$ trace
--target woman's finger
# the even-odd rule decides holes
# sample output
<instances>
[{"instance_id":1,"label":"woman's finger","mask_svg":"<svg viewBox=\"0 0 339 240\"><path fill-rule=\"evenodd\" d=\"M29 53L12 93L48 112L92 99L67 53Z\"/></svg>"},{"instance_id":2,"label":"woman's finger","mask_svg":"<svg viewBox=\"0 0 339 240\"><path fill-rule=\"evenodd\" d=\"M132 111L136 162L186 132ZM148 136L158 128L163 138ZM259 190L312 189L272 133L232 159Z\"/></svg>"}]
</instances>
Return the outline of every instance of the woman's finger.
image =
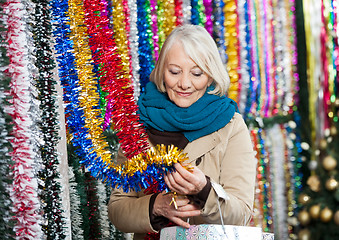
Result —
<instances>
[{"instance_id":1,"label":"woman's finger","mask_svg":"<svg viewBox=\"0 0 339 240\"><path fill-rule=\"evenodd\" d=\"M182 193L184 189L185 190L186 187L181 180L181 182L178 182L176 178L172 175L175 173L168 173L166 176L169 183L168 187L173 191L180 193ZM177 177L178 179L178 176Z\"/></svg>"}]
</instances>

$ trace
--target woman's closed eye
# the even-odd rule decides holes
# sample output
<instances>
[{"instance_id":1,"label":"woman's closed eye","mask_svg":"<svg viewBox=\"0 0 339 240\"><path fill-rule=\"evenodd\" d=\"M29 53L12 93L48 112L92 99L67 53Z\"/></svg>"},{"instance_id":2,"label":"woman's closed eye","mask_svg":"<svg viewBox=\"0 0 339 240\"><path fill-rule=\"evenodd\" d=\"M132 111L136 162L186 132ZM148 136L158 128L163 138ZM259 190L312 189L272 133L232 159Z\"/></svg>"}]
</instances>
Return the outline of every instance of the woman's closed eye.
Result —
<instances>
[{"instance_id":1,"label":"woman's closed eye","mask_svg":"<svg viewBox=\"0 0 339 240\"><path fill-rule=\"evenodd\" d=\"M174 70L169 70L169 71L172 75L176 75L180 73L180 71Z\"/></svg>"},{"instance_id":2,"label":"woman's closed eye","mask_svg":"<svg viewBox=\"0 0 339 240\"><path fill-rule=\"evenodd\" d=\"M192 72L192 75L196 76L194 77L199 77L203 75L205 73L201 72Z\"/></svg>"}]
</instances>

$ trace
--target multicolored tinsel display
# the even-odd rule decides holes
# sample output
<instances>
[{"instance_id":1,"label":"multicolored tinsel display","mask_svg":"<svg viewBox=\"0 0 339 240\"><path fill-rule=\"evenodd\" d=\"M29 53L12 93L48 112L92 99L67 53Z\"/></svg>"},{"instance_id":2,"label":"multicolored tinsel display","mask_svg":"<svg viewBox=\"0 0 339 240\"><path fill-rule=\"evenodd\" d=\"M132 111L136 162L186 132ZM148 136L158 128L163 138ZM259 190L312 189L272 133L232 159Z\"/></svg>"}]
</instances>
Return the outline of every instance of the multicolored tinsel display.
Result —
<instances>
[{"instance_id":1,"label":"multicolored tinsel display","mask_svg":"<svg viewBox=\"0 0 339 240\"><path fill-rule=\"evenodd\" d=\"M338 87L339 83L338 72L339 68L338 21L338 0L329 0L315 1L305 0L300 3L300 7L303 11L303 19L300 18L304 27L304 39L306 47L303 60L305 63L305 76L302 83L304 88L300 88L300 100L304 99L304 103L307 107L307 112L304 113L307 125L303 128L309 141L303 145L307 178L305 182L305 187L299 202L302 207L299 216L301 227L299 234L300 239L306 236L310 236L314 239L335 239L339 234L339 210L338 206L339 198L339 173L338 169L339 150L338 152L339 138L338 132L339 124L339 91Z\"/></svg>"},{"instance_id":2,"label":"multicolored tinsel display","mask_svg":"<svg viewBox=\"0 0 339 240\"><path fill-rule=\"evenodd\" d=\"M15 222L14 230L16 239L39 239L43 238L44 234L40 226L42 223L43 218L40 211L40 201L38 197L38 188L37 179L35 175L35 160L36 154L33 150L36 143L32 132L31 127L36 124L37 116L30 112L31 103L32 79L31 64L27 46L32 46L29 42L30 33L26 24L23 20L29 18L25 6L20 0L8 0L5 6L7 34L7 55L10 61L8 68L8 72L11 78L9 95L11 95L10 106L6 107L6 111L10 114L13 120L13 128L11 132L12 137L11 142L13 150L10 154L14 163L11 170L12 170L11 176L13 180L11 187L10 198L13 204L10 209L14 215Z\"/></svg>"},{"instance_id":3,"label":"multicolored tinsel display","mask_svg":"<svg viewBox=\"0 0 339 240\"><path fill-rule=\"evenodd\" d=\"M230 75L231 83L228 95L237 101L244 118L250 123L254 121L265 123L265 118L275 120L280 117L291 117L297 103L298 80L296 56L295 1L269 1L257 0L243 1L177 0L167 1L145 0L52 0L50 6L59 75L63 88L68 135L81 162L92 175L114 187L121 187L126 191L152 187L156 182L158 190L166 188L161 176L171 169L171 163L185 161L186 155L174 148L159 147L148 149L146 133L138 121L136 101L148 81L163 42L175 26L184 23L198 24L205 27L215 39L225 65ZM256 207L255 225L263 226L265 231L275 231L285 238L294 232L290 222L297 210L294 200L300 187L298 137L293 138L294 130L286 122L268 129L266 124L256 126L252 133L259 159ZM37 24L33 28L38 34L35 44L37 51L37 87L41 86L40 92L41 108L48 115L41 124L45 143L41 145L45 169L40 173L45 185L53 188L53 196L59 192L58 186L49 181L49 173L54 180L57 161L54 148L57 141L54 128L57 116L53 108L53 83L50 72L52 68L50 47L44 44L49 42L48 10L47 1L35 1L37 10L32 14ZM318 43L327 51L320 55L324 60L320 66L332 66L324 75L329 79L324 81L323 104L319 104L331 121L324 122L324 126L330 126L332 120L337 121L333 108L338 91L338 86L334 72L338 54L329 55L330 50L337 54L336 36L331 39L334 45L326 45L329 33L337 29L334 11L332 15L322 15L322 21L331 23L322 29ZM18 58L13 58L16 49L19 57L27 55L17 37L18 32L23 34L22 21L23 8L20 1L8 1L10 17L16 21L9 21L13 26L8 28L8 41L12 44L7 48L11 61L10 74L14 77L12 82L13 107L21 94L28 97L28 86L17 83L18 72L21 68L28 60L17 62ZM122 148L128 160L124 165L116 165L106 132L117 134ZM14 130L24 131L26 141L33 130L27 124L31 121L26 113L29 105L26 100L19 108L25 111L12 112L10 116L24 118L25 122L15 122ZM33 185L31 198L36 208L23 211L23 217L33 221L31 233L39 236L45 234L37 228L41 217L38 213L31 219L30 214L40 209ZM83 236L88 236L90 227L89 218L101 218L78 209L75 221ZM12 166L15 174L27 174L33 180L32 163ZM50 229L59 229L62 224L58 211L51 210L46 216L49 225L52 217L58 219ZM93 206L81 200L81 204L98 213L97 196L88 195L86 199L92 196ZM290 182L286 197L278 198L282 193L281 181ZM24 143L18 141L13 143L14 153L19 154L18 150ZM32 149L25 149L25 159L30 162ZM44 211L58 207L56 198L54 205L44 205ZM71 185L86 194L85 186ZM52 158L52 167L47 166L46 158ZM276 169L276 164L283 164L285 169ZM97 190L93 185L90 189L94 195ZM16 180L13 185L20 194ZM22 225L16 232L25 231ZM29 74L19 72L27 79ZM13 160L18 161L18 157L13 154ZM101 225L99 220L92 227ZM310 89L317 89L310 83ZM277 141L272 136L280 136ZM323 9L331 8L324 4ZM74 175L78 169L73 168ZM295 162L287 162L294 158ZM18 199L13 198L16 205ZM316 98L311 94L311 100ZM63 233L60 229L60 239ZM44 46L39 50L38 45Z\"/></svg>"},{"instance_id":4,"label":"multicolored tinsel display","mask_svg":"<svg viewBox=\"0 0 339 240\"><path fill-rule=\"evenodd\" d=\"M338 24L337 12L338 8L336 0L326 1L319 1L315 5L308 0L303 2L305 23L305 37L307 41L307 59L309 98L309 119L311 123L312 143L315 150L320 144L320 140L324 138L325 130L330 128L338 122L339 117L336 113L336 109L339 105L339 86L337 73L338 69L339 61L338 30L337 28ZM313 158L317 157L313 153Z\"/></svg>"},{"instance_id":5,"label":"multicolored tinsel display","mask_svg":"<svg viewBox=\"0 0 339 240\"><path fill-rule=\"evenodd\" d=\"M40 193L39 193L40 201L44 203L42 207L46 221L42 223L42 227L47 239L62 239L66 237L65 232L65 221L63 214L60 192L61 190L59 169L59 156L57 146L59 139L59 118L56 105L57 97L57 93L55 88L56 84L53 71L55 64L50 41L51 35L50 12L48 8L49 1L45 0L32 0L35 3L32 24L33 42L35 49L34 55L36 59L35 64L37 71L36 82L37 98L40 102L39 108L40 108L39 120L38 125L42 141L38 149L41 157L41 168L38 172Z\"/></svg>"},{"instance_id":6,"label":"multicolored tinsel display","mask_svg":"<svg viewBox=\"0 0 339 240\"><path fill-rule=\"evenodd\" d=\"M287 20L281 20L280 29L273 29L271 5L258 1L241 2L227 1L213 5L208 1L193 1L173 2L141 1L127 3L137 8L135 13L127 10L123 1L113 1L111 5L104 1L70 1L68 3L56 1L52 3L53 10L57 52L62 56L58 58L60 68L59 73L65 94L67 125L73 143L78 149L81 160L93 175L117 187L121 187L126 191L147 188L151 184L161 180L161 175L168 170L162 171L157 158L159 156L169 164L172 160L166 160L167 154L164 147L147 151L146 137L136 115L135 94L133 87L138 86L132 81L133 73L132 61L137 57L140 65L140 89L135 89L142 92L156 60L164 38L176 24L177 6L182 6L183 22L187 22L187 16L190 16L190 22L208 27L211 32L211 21L219 27L211 33L219 38L218 44L221 54L224 50L224 60L228 67L232 82L229 95L237 100L242 107L245 117L250 119L256 116L267 117L286 112L291 114L291 108L286 108L283 102L287 97L280 97L276 94L287 94L294 85L291 82L296 70L286 63L279 63L285 65L277 66L272 59L277 55L274 40L290 28L294 20L292 16L287 16ZM103 130L110 127L119 135L121 147L129 160L126 165L115 165L108 150ZM99 107L100 89L109 94L106 97L107 104L105 119L101 117ZM289 80L281 91L275 91L281 86L282 78L277 80L271 69L283 70L287 69L284 73ZM279 47L279 53L293 52L287 44ZM285 2L275 13L289 9L292 3ZM132 31L128 27L133 15L137 28ZM128 41L130 35L137 36L138 41ZM183 159L186 158L174 149L174 155L179 154ZM100 83L100 88L96 85L96 81ZM249 88L241 88L242 84ZM281 98L281 104L276 100ZM242 97L238 99L240 91ZM212 16L217 13L218 17ZM113 7L111 12L109 6Z\"/></svg>"},{"instance_id":7,"label":"multicolored tinsel display","mask_svg":"<svg viewBox=\"0 0 339 240\"><path fill-rule=\"evenodd\" d=\"M296 201L302 189L302 171L301 173L302 161L300 156L301 150L301 141L296 122L292 121L280 124L271 119L272 123L267 123L267 127L263 125L260 127L250 125L251 135L257 154L258 163L257 172L257 181L253 225L262 227L264 232L274 232L277 239L295 239L298 220L297 219L298 205Z\"/></svg>"},{"instance_id":8,"label":"multicolored tinsel display","mask_svg":"<svg viewBox=\"0 0 339 240\"><path fill-rule=\"evenodd\" d=\"M269 2L252 0L250 1L238 1L236 6L234 3L228 11L236 8L236 15L232 15L233 18L238 18L236 27L229 34L238 35L239 43L239 48L229 55L234 63L231 67L236 77L238 73L239 79L231 90L240 92L238 102L244 118L267 117L290 114L294 111L293 107L298 103L298 80L296 44L296 29L294 13L295 13L294 1L273 1Z\"/></svg>"}]
</instances>

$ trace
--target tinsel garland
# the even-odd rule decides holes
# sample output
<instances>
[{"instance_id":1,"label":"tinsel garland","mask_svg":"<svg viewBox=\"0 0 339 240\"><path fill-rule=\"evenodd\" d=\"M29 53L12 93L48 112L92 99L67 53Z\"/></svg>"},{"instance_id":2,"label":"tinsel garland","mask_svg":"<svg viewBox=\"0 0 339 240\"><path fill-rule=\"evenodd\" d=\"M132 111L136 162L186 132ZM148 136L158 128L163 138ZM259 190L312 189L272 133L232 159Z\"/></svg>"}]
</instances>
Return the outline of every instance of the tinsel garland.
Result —
<instances>
[{"instance_id":1,"label":"tinsel garland","mask_svg":"<svg viewBox=\"0 0 339 240\"><path fill-rule=\"evenodd\" d=\"M123 150L127 158L130 158L137 155L145 150L147 146L146 138L146 134L140 123L138 122L139 118L135 113L137 109L137 107L133 98L133 90L130 84L130 79L126 78L127 75L121 65L120 57L116 51L117 47L113 35L113 31L108 28L108 18L102 15L98 16L95 12L102 12L104 7L102 3L98 0L94 1L84 1L85 22L87 27L87 31L89 38L89 44L91 48L94 62L102 65L100 72L100 84L103 90L109 92L107 99L109 103L114 104L114 109L112 115L112 119L114 123L114 129L119 131L117 134L120 140L122 150ZM104 164L109 165L109 160Z\"/></svg>"},{"instance_id":2,"label":"tinsel garland","mask_svg":"<svg viewBox=\"0 0 339 240\"><path fill-rule=\"evenodd\" d=\"M272 212L273 210L272 193L270 190L270 181L271 183L270 174L270 158L268 157L268 153L265 148L265 133L263 129L259 128L250 129L252 140L254 144L254 149L257 153L258 164L257 171L257 182L258 188L256 192L255 201L255 207L257 212L258 220L254 215L254 221L255 225L261 226L264 232L273 232L273 226Z\"/></svg>"},{"instance_id":3,"label":"tinsel garland","mask_svg":"<svg viewBox=\"0 0 339 240\"><path fill-rule=\"evenodd\" d=\"M266 45L264 44L265 36L263 36L264 30L264 26L263 22L264 14L260 14L265 10L263 9L262 8L262 1L260 1L256 0L253 6L255 14L256 20L256 32L257 34L256 39L257 43L258 65L258 77L257 79L258 83L257 94L259 95L256 108L255 110L259 115L263 116L264 112L262 110L264 105L267 98L266 94L265 96L266 82L265 59L265 55Z\"/></svg>"},{"instance_id":4,"label":"tinsel garland","mask_svg":"<svg viewBox=\"0 0 339 240\"><path fill-rule=\"evenodd\" d=\"M66 104L66 108L65 110L67 127L70 133L76 136L72 140L73 144L77 147L77 152L82 158L82 162L87 163L87 166L93 175L100 177L105 178L104 171L105 166L103 161L97 157L96 152L93 152L93 139L88 139L89 131L86 127L85 129L84 110L78 107L80 91L78 77L74 65L75 59L72 53L72 47L71 43L68 39L70 28L67 23L68 19L66 13L68 10L68 5L67 1L60 2L58 1L51 1L54 21L54 34L56 38L56 50L59 55L57 59L59 63L59 76L64 89L64 100ZM96 158L96 162L92 161ZM102 149L95 149L100 151Z\"/></svg>"},{"instance_id":5,"label":"tinsel garland","mask_svg":"<svg viewBox=\"0 0 339 240\"><path fill-rule=\"evenodd\" d=\"M239 23L238 27L239 31L238 30L239 46L239 61L240 68L239 73L241 77L239 80L241 86L239 94L239 100L238 107L239 105L239 110L245 118L248 116L252 102L250 97L253 90L252 72L251 53L250 55L251 49L251 43L250 24L249 20L251 15L248 5L248 1L242 0L237 2L238 23Z\"/></svg>"},{"instance_id":6,"label":"tinsel garland","mask_svg":"<svg viewBox=\"0 0 339 240\"><path fill-rule=\"evenodd\" d=\"M149 81L149 76L154 67L153 53L152 36L153 38L152 31L152 27L151 29L152 24L150 4L149 0L137 0L137 26L139 35L138 36L139 49L138 49L140 68L140 88L143 93L145 86Z\"/></svg>"},{"instance_id":7,"label":"tinsel garland","mask_svg":"<svg viewBox=\"0 0 339 240\"><path fill-rule=\"evenodd\" d=\"M288 47L291 60L291 65L287 65L291 68L289 74L291 78L291 84L289 90L286 91L286 95L285 102L283 106L284 111L291 113L294 111L293 106L299 104L299 98L298 94L299 88L299 84L298 62L297 48L296 25L296 17L295 0L288 0L287 3L286 12L288 13L287 17L288 23L285 29L289 29L289 43Z\"/></svg>"},{"instance_id":8,"label":"tinsel garland","mask_svg":"<svg viewBox=\"0 0 339 240\"><path fill-rule=\"evenodd\" d=\"M210 35L213 36L213 24L212 17L213 7L212 0L203 0L203 5L204 5L206 21L205 22L205 28Z\"/></svg>"},{"instance_id":9,"label":"tinsel garland","mask_svg":"<svg viewBox=\"0 0 339 240\"><path fill-rule=\"evenodd\" d=\"M126 191L133 189L138 191L142 188L146 188L154 181L162 180L161 175L168 170L165 165L169 166L174 162L179 162L185 159L185 156L175 148L166 149L160 146L155 149L150 149L146 152L146 138L144 130L138 122L138 117L135 113L137 107L134 102L133 98L133 94L129 79L123 78L123 73L113 37L113 33L108 27L108 17L106 13L99 16L95 13L106 11L105 3L99 2L84 2L85 21L93 58L95 63L100 66L100 82L103 90L110 93L107 97L109 102L114 102L113 121L122 148L128 158L134 157L122 165L117 166L109 159L104 159L96 152L104 150L94 145L96 139L93 139L92 135L82 134L92 130L83 121L89 117L84 114L87 110L78 106L81 101L77 100L81 95L81 90L78 86L83 83L77 79L83 73L73 74L68 74L74 71L73 62L75 63L78 58L67 52L60 52L61 46L65 49L66 45L71 50L72 46L67 40L70 27L66 23L66 18L61 17L68 9L67 5L57 2L53 2L53 10L55 21L55 34L57 43L56 48L59 54L64 54L62 58L58 57L60 69L59 73L61 81L64 87L64 99L68 104L66 108L66 115L67 123L70 133L78 135L72 139L76 147L80 147L78 152L82 158L81 162L88 168L92 175L108 183L113 187L121 187ZM158 186L164 189L164 182ZM68 78L72 78L72 81L64 81Z\"/></svg>"},{"instance_id":10,"label":"tinsel garland","mask_svg":"<svg viewBox=\"0 0 339 240\"><path fill-rule=\"evenodd\" d=\"M238 48L239 44L238 39L238 23L236 11L237 9L236 5L236 1L232 0L226 0L223 10L226 21L224 21L225 33L225 37L226 53L228 57L227 65L227 69L230 79L230 85L228 93L229 97L238 102L238 92L240 87L239 84L239 76L238 72L239 68L239 59Z\"/></svg>"},{"instance_id":11,"label":"tinsel garland","mask_svg":"<svg viewBox=\"0 0 339 240\"><path fill-rule=\"evenodd\" d=\"M30 143L33 138L30 128L32 124L35 124L30 114L30 83L31 73L29 71L29 66L28 51L26 47L31 45L26 41L31 34L27 32L27 28L23 19L27 18L27 13L24 4L20 1L7 1L5 8L7 18L6 24L8 30L6 41L9 43L7 47L7 54L10 60L8 69L11 79L10 87L11 105L5 110L10 114L13 119L13 129L11 133L13 136L11 142L13 150L10 154L14 162L11 175L13 179L10 196L13 204L11 210L14 214L14 218L16 222L14 229L16 235L16 239L40 239L44 236L40 226L42 218L40 214L40 203L38 198L37 189L38 188L36 176L34 174L34 158L36 154L33 152L33 148Z\"/></svg>"},{"instance_id":12,"label":"tinsel garland","mask_svg":"<svg viewBox=\"0 0 339 240\"><path fill-rule=\"evenodd\" d=\"M78 233L83 235L84 239L88 239L90 226L90 219L85 188L85 177L83 172L83 168L80 165L80 160L78 154L76 154L76 148L71 144L67 144L68 160L68 164L71 171L72 169L72 174L70 174L70 187L73 186L70 192L75 192L79 196L80 204L77 201L77 199L73 199L76 201L70 201L71 214L71 218L75 225L72 224L72 238L74 237L76 239L82 235L77 235L77 232L75 232L78 228L83 230ZM72 178L74 175L74 179Z\"/></svg>"},{"instance_id":13,"label":"tinsel garland","mask_svg":"<svg viewBox=\"0 0 339 240\"><path fill-rule=\"evenodd\" d=\"M61 239L65 238L65 220L62 214L60 193L61 189L59 180L60 176L58 169L59 161L57 146L59 139L58 113L56 105L57 93L55 88L56 84L53 71L55 65L51 48L51 42L47 40L51 38L50 12L48 8L49 1L43 0L32 0L35 4L34 21L32 25L32 30L34 37L35 54L36 60L35 64L38 70L38 75L36 81L36 86L40 103L40 118L39 125L43 142L39 147L42 164L41 170L39 170L39 177L42 181L43 185L38 187L41 189L40 198L43 203L44 216L47 221L43 225L43 229L48 239Z\"/></svg>"},{"instance_id":14,"label":"tinsel garland","mask_svg":"<svg viewBox=\"0 0 339 240\"><path fill-rule=\"evenodd\" d=\"M270 182L273 199L272 203L274 211L273 210L274 233L281 239L287 239L287 200L285 192L286 190L286 184L289 184L285 180L285 164L285 160L286 146L284 143L284 138L280 130L280 125L276 125L271 128L266 130L267 135L265 147L272 153L270 161L271 177L270 176L271 182Z\"/></svg>"},{"instance_id":15,"label":"tinsel garland","mask_svg":"<svg viewBox=\"0 0 339 240\"><path fill-rule=\"evenodd\" d=\"M299 195L303 189L302 180L303 174L301 170L302 166L303 166L302 162L301 153L302 152L300 135L297 129L300 125L300 117L296 115L295 120L297 122L289 121L287 124L281 125L281 131L286 135L285 142L288 149L288 153L285 159L285 166L287 170L286 179L288 189L287 200L287 214L288 232L291 239L295 236L297 228L296 221L299 210L299 206L296 200L299 199Z\"/></svg>"},{"instance_id":16,"label":"tinsel garland","mask_svg":"<svg viewBox=\"0 0 339 240\"><path fill-rule=\"evenodd\" d=\"M106 185L100 181L98 180L96 181L97 187L97 193L96 193L98 197L98 207L97 212L98 210L99 219L98 224L100 229L100 233L101 239L106 240L104 239L109 239L110 235L110 227L109 223L110 221L108 217L106 191Z\"/></svg>"},{"instance_id":17,"label":"tinsel garland","mask_svg":"<svg viewBox=\"0 0 339 240\"><path fill-rule=\"evenodd\" d=\"M6 70L9 64L9 60L6 54L6 49L5 38L7 29L5 26L5 22L7 17L4 12L3 5L6 1L0 1L0 39L1 43L0 48L0 70L1 68L0 77L0 201L2 204L0 210L1 217L0 222L0 232L1 236L5 239L13 240L15 235L13 229L14 225L13 216L11 213L10 208L12 204L9 194L12 183L12 179L10 177L10 170L13 163L11 159L9 154L12 150L10 142L10 133L12 125L10 116L6 112L5 110L8 104L8 97L10 79L8 75Z\"/></svg>"},{"instance_id":18,"label":"tinsel garland","mask_svg":"<svg viewBox=\"0 0 339 240\"><path fill-rule=\"evenodd\" d=\"M162 46L167 37L170 33L176 26L176 22L175 9L174 0L170 0L166 1L157 1L157 11L158 19L157 17L158 29L158 35L159 39L158 40L159 48L160 50Z\"/></svg>"},{"instance_id":19,"label":"tinsel garland","mask_svg":"<svg viewBox=\"0 0 339 240\"><path fill-rule=\"evenodd\" d=\"M78 154L76 154L76 149L72 144L68 144L67 148L70 180L70 193L71 198L70 200L71 210L72 232L72 239L79 239L79 238L87 240L96 239L124 239L123 234L114 227L107 219L106 205L109 195L110 186L106 185L106 190L102 191L92 186L100 185L97 180L89 176L88 172L86 173L84 169L80 164L80 160ZM94 199L98 199L100 202L90 202ZM91 228L95 229L94 233L91 233ZM107 232L107 226L111 229ZM107 237L108 233L112 237ZM87 192L91 190L91 194ZM87 197L90 196L92 200Z\"/></svg>"},{"instance_id":20,"label":"tinsel garland","mask_svg":"<svg viewBox=\"0 0 339 240\"><path fill-rule=\"evenodd\" d=\"M205 9L204 10L203 0L191 0L190 4L191 6L191 18L190 20L191 24L195 25L199 25L205 27L206 17L204 13Z\"/></svg>"},{"instance_id":21,"label":"tinsel garland","mask_svg":"<svg viewBox=\"0 0 339 240\"><path fill-rule=\"evenodd\" d=\"M322 65L321 60L321 45L320 41L321 27L321 2L315 2L314 4L309 0L305 0L307 1L303 1L303 5L305 24L305 33L307 52L307 68L310 69L308 72L309 108L309 117L311 125L311 148L316 147L317 143L324 135L323 128L324 130L323 122L323 118L319 118L318 116L324 116L324 111L322 103L322 91L320 83L321 75L321 68L317 67ZM315 160L317 158L313 152L312 156L312 160Z\"/></svg>"},{"instance_id":22,"label":"tinsel garland","mask_svg":"<svg viewBox=\"0 0 339 240\"><path fill-rule=\"evenodd\" d=\"M182 3L183 20L184 25L185 24L187 24L191 23L191 0L183 0Z\"/></svg>"},{"instance_id":23,"label":"tinsel garland","mask_svg":"<svg viewBox=\"0 0 339 240\"><path fill-rule=\"evenodd\" d=\"M213 26L214 24L213 37L216 42L222 62L226 65L227 60L225 41L225 32L224 23L225 19L223 10L224 6L224 1L222 0L218 0L220 1L213 1L213 13L214 19Z\"/></svg>"},{"instance_id":24,"label":"tinsel garland","mask_svg":"<svg viewBox=\"0 0 339 240\"><path fill-rule=\"evenodd\" d=\"M129 27L128 23L129 15L126 8L127 4L127 0L112 0L112 6L113 10L112 11L113 21L114 37L117 48L117 53L119 54L122 66L122 75L123 79L125 79L130 83L132 78L132 73L131 58L130 54L128 34L129 34Z\"/></svg>"},{"instance_id":25,"label":"tinsel garland","mask_svg":"<svg viewBox=\"0 0 339 240\"><path fill-rule=\"evenodd\" d=\"M139 48L138 40L137 13L137 7L136 0L128 0L129 18L128 17L129 33L129 43L131 59L132 78L133 82L134 96L135 101L139 101L138 100L140 93L140 75L139 73L140 67L138 50Z\"/></svg>"},{"instance_id":26,"label":"tinsel garland","mask_svg":"<svg viewBox=\"0 0 339 240\"><path fill-rule=\"evenodd\" d=\"M134 101L133 94L129 79L124 78L124 69L121 68L119 56L115 52L116 46L113 37L113 32L109 30L107 24L108 20L103 13L100 17L95 13L103 11L104 7L99 1L84 1L85 21L89 37L89 41L92 51L94 62L102 65L100 80L100 84L103 90L109 92L108 98L108 102L114 102L114 108L112 118L117 135L123 151L125 155L129 160L122 165L116 166L110 162L104 163L105 167L101 172L105 174L102 178L114 186L121 187L126 191L130 189L140 190L140 188L147 188L150 183L154 181L162 180L162 184L158 186L164 189L164 183L161 178L163 172L168 170L165 166L171 166L173 162L180 162L186 158L175 148L168 148L168 152L164 151L166 148L160 146L146 151L148 147L147 138L145 131L139 122L139 118L136 114L137 106ZM98 175L94 173L94 176L98 177Z\"/></svg>"},{"instance_id":27,"label":"tinsel garland","mask_svg":"<svg viewBox=\"0 0 339 240\"><path fill-rule=\"evenodd\" d=\"M179 26L183 24L184 23L183 14L183 0L174 0L175 8L176 25L177 26Z\"/></svg>"},{"instance_id":28,"label":"tinsel garland","mask_svg":"<svg viewBox=\"0 0 339 240\"><path fill-rule=\"evenodd\" d=\"M100 110L97 106L99 105L99 96L96 90L97 86L97 81L94 74L92 54L88 44L87 35L87 29L85 26L85 20L83 8L81 0L68 0L69 7L68 10L68 14L70 18L70 27L71 31L70 38L74 44L74 54L76 69L79 80L78 84L80 88L79 91L79 99L78 97L79 107L84 111L84 117L86 120L84 126L88 131L92 141L94 152L105 162L111 162L111 155L109 151L107 151L108 146L107 143L103 137L103 128L106 128L109 124L110 119L106 119L107 114L110 112L106 110L105 121L104 123L100 114Z\"/></svg>"},{"instance_id":29,"label":"tinsel garland","mask_svg":"<svg viewBox=\"0 0 339 240\"><path fill-rule=\"evenodd\" d=\"M251 69L251 73L252 77L250 83L250 87L251 91L249 96L251 98L247 101L247 105L246 109L250 109L249 110L250 115L256 115L257 113L256 109L259 104L260 98L260 77L259 62L258 39L257 37L259 33L257 31L257 18L255 8L255 1L248 1L248 6L249 20L250 45L250 54L252 66Z\"/></svg>"},{"instance_id":30,"label":"tinsel garland","mask_svg":"<svg viewBox=\"0 0 339 240\"><path fill-rule=\"evenodd\" d=\"M272 117L272 110L274 103L274 94L276 90L275 87L275 80L274 76L275 72L274 59L273 49L274 45L274 32L272 31L273 23L272 25L273 20L272 7L270 2L262 1L262 8L264 12L263 19L263 30L264 28L263 35L264 55L265 55L264 62L265 66L264 70L265 74L265 79L263 86L264 92L263 96L267 97L266 98L261 110L263 114L263 116L268 117Z\"/></svg>"},{"instance_id":31,"label":"tinsel garland","mask_svg":"<svg viewBox=\"0 0 339 240\"><path fill-rule=\"evenodd\" d=\"M89 135L89 130L85 128L84 111L78 107L79 101L79 90L80 90L78 78L74 65L75 59L72 52L73 50L71 43L68 38L70 32L70 28L68 24L69 18L66 14L68 10L68 2L55 0L50 2L52 11L53 21L53 31L56 41L55 47L57 55L59 75L60 80L63 87L65 108L66 121L68 132L77 136L71 139L77 149L77 153L82 157L84 162L91 162L92 159L96 159L97 157L96 153L92 151L93 147L93 141L85 137ZM89 167L94 173L98 175L101 173L103 166L98 166L94 164Z\"/></svg>"},{"instance_id":32,"label":"tinsel garland","mask_svg":"<svg viewBox=\"0 0 339 240\"><path fill-rule=\"evenodd\" d=\"M324 129L329 129L330 125L331 118L331 114L333 118L333 113L331 110L331 94L333 87L329 85L333 85L333 67L337 67L331 62L333 62L331 54L334 52L333 39L332 35L333 29L333 24L330 19L330 14L327 13L333 13L333 9L331 5L323 1L322 0L321 10L321 14L322 22L320 38L321 43L321 47L322 67L323 77L321 83L323 94L322 104L324 111Z\"/></svg>"},{"instance_id":33,"label":"tinsel garland","mask_svg":"<svg viewBox=\"0 0 339 240\"><path fill-rule=\"evenodd\" d=\"M152 31L153 51L153 59L156 61L158 59L159 51L159 46L158 41L159 43L158 28L158 23L157 4L157 0L151 0L149 1L150 7L151 27Z\"/></svg>"},{"instance_id":34,"label":"tinsel garland","mask_svg":"<svg viewBox=\"0 0 339 240\"><path fill-rule=\"evenodd\" d=\"M272 117L278 115L285 115L294 111L293 106L298 103L298 96L297 96L299 76L298 77L296 45L296 30L294 1L262 1L255 0L251 1L227 1L228 7L224 8L225 16L228 32L225 32L225 40L234 39L235 43L230 45L232 49L225 49L232 52L228 54L228 66L231 65L229 73L232 81L232 76L236 76L235 85L230 87L230 96L234 90L238 97L237 101L245 119L257 116L264 117ZM232 50L233 46L238 44L238 47ZM235 14L231 14L233 9L236 9ZM231 28L235 25L235 29Z\"/></svg>"},{"instance_id":35,"label":"tinsel garland","mask_svg":"<svg viewBox=\"0 0 339 240\"><path fill-rule=\"evenodd\" d=\"M301 142L298 127L300 124L300 116L296 113L287 117L277 117L261 119L257 118L256 122L248 122L254 149L257 153L256 157L258 160L256 190L254 208L253 225L261 227L266 232L274 232L279 239L294 239L296 235L298 221L296 217L299 210L297 202L299 194L302 190L302 175Z\"/></svg>"},{"instance_id":36,"label":"tinsel garland","mask_svg":"<svg viewBox=\"0 0 339 240\"><path fill-rule=\"evenodd\" d=\"M76 181L73 167L69 165L69 172L68 170L69 179L69 183L70 203L70 207L71 225L71 229L72 239L84 239L84 230L82 229L83 219L82 221L81 210L82 208L80 199L81 199L79 195L77 190L78 186L78 184Z\"/></svg>"},{"instance_id":37,"label":"tinsel garland","mask_svg":"<svg viewBox=\"0 0 339 240\"><path fill-rule=\"evenodd\" d=\"M287 31L290 31L285 27L286 23L286 14L284 5L284 1L278 1L276 0L272 2L273 8L273 18L276 20L277 24L275 25L274 32L275 37L274 38L275 43L274 46L274 54L276 63L276 67L274 68L275 74L275 79L276 83L275 85L276 89L282 89L286 88L287 89L291 79L290 75L288 71L289 62L288 53L282 49L287 49ZM287 90L285 91L277 91L274 93L275 97L275 107L272 113L276 114L280 111L287 108L283 105Z\"/></svg>"},{"instance_id":38,"label":"tinsel garland","mask_svg":"<svg viewBox=\"0 0 339 240\"><path fill-rule=\"evenodd\" d=\"M91 176L89 172L85 172L84 174L85 180L85 193L86 193L85 197L87 201L87 205L89 216L88 214L89 228L85 237L89 239L90 240L97 240L102 239L101 236L101 229L99 221L98 201L97 190L97 183L95 178Z\"/></svg>"}]
</instances>

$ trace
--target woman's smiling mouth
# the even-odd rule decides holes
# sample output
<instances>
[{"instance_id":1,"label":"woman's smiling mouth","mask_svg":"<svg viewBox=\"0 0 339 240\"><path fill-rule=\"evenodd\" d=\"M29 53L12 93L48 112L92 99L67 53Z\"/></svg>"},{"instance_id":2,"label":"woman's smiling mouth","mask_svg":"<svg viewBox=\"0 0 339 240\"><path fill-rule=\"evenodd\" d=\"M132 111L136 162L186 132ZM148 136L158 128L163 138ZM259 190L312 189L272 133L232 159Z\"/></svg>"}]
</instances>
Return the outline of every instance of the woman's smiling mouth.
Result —
<instances>
[{"instance_id":1,"label":"woman's smiling mouth","mask_svg":"<svg viewBox=\"0 0 339 240\"><path fill-rule=\"evenodd\" d=\"M178 93L176 94L182 97L188 97L192 95L192 92L177 92L179 91L175 92Z\"/></svg>"}]
</instances>

